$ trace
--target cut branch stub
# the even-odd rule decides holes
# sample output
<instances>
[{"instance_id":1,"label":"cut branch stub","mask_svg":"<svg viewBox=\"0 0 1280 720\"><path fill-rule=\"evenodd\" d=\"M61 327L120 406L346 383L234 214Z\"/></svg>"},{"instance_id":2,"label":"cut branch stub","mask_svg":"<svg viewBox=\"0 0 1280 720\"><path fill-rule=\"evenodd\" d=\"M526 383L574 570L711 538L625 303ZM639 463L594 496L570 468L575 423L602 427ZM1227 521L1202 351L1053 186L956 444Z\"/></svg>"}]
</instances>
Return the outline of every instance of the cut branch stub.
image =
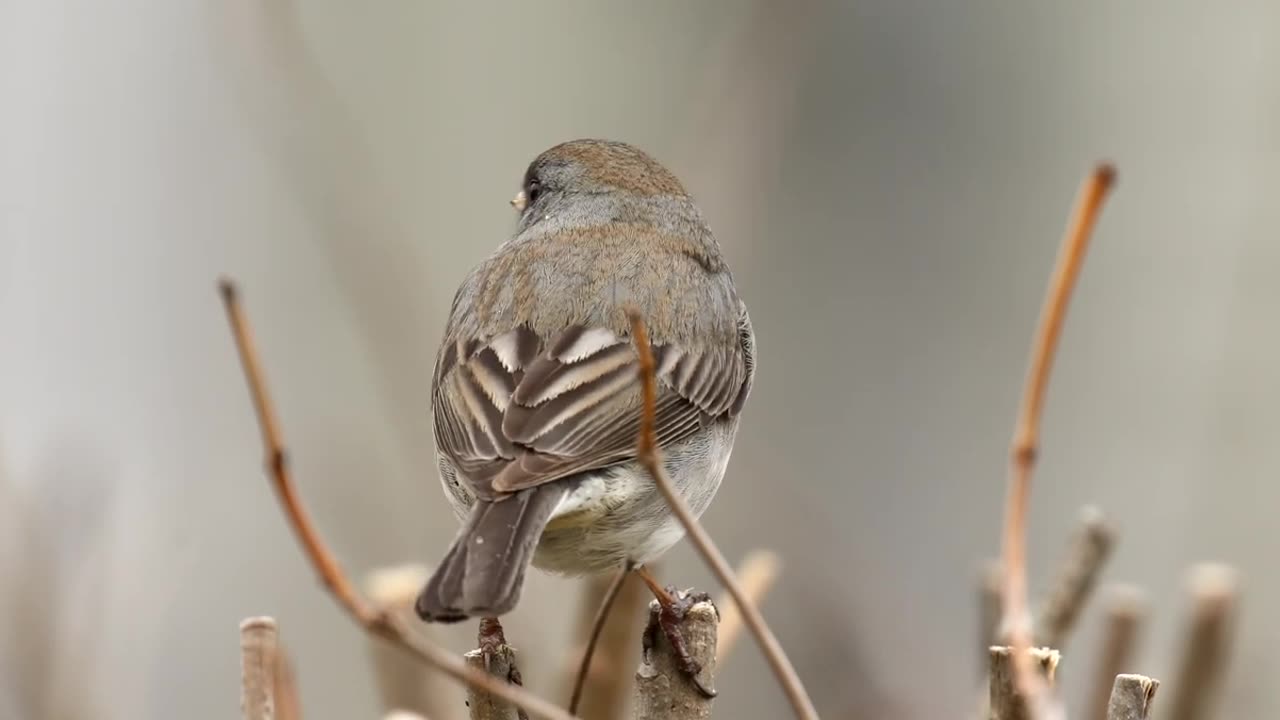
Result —
<instances>
[{"instance_id":1,"label":"cut branch stub","mask_svg":"<svg viewBox=\"0 0 1280 720\"><path fill-rule=\"evenodd\" d=\"M244 720L273 720L275 713L274 693L278 646L278 633L274 618L262 616L245 619L240 626L241 663L242 675L242 713Z\"/></svg>"},{"instance_id":2,"label":"cut branch stub","mask_svg":"<svg viewBox=\"0 0 1280 720\"><path fill-rule=\"evenodd\" d=\"M989 650L989 677L990 687L989 720L1032 720L1033 716L1023 695L1018 691L1011 647L993 645ZM1052 689L1060 654L1055 650L1044 648L1029 648L1028 652L1032 666L1047 688Z\"/></svg>"},{"instance_id":3,"label":"cut branch stub","mask_svg":"<svg viewBox=\"0 0 1280 720\"><path fill-rule=\"evenodd\" d=\"M488 672L492 676L506 682L511 681L519 676L513 649L504 642L493 647L472 650L466 653L464 657L466 664L474 668ZM469 685L467 692L467 702L470 720L523 720L522 715L515 705L486 691Z\"/></svg>"},{"instance_id":4,"label":"cut branch stub","mask_svg":"<svg viewBox=\"0 0 1280 720\"><path fill-rule=\"evenodd\" d=\"M711 716L713 700L700 692L690 680L681 673L675 654L663 633L659 632L652 638L653 646L644 656L636 673L634 704L634 720L702 720ZM698 678L707 687L712 687L715 667L718 623L719 619L715 606L709 602L700 602L692 606L682 621L680 627L690 655L702 667ZM651 604L651 611L657 612L657 600Z\"/></svg>"},{"instance_id":5,"label":"cut branch stub","mask_svg":"<svg viewBox=\"0 0 1280 720\"><path fill-rule=\"evenodd\" d=\"M1133 674L1121 674L1116 676L1107 710L1106 720L1147 720L1155 694L1159 686L1159 681L1145 676Z\"/></svg>"}]
</instances>

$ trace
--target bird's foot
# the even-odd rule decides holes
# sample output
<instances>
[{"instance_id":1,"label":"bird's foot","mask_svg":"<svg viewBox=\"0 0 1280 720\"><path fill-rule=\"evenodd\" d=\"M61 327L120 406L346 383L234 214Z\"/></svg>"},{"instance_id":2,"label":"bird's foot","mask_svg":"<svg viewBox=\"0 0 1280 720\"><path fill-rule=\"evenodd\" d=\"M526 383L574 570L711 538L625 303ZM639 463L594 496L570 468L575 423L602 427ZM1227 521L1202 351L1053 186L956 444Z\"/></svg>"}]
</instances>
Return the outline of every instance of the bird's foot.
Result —
<instances>
[{"instance_id":1,"label":"bird's foot","mask_svg":"<svg viewBox=\"0 0 1280 720\"><path fill-rule=\"evenodd\" d=\"M498 618L494 617L487 617L480 620L478 636L478 647L481 651L485 662L486 670L490 669L493 659L500 654L510 654L512 651L505 638L504 630ZM513 660L511 661L508 679L512 684L523 685L522 678Z\"/></svg>"},{"instance_id":2,"label":"bird's foot","mask_svg":"<svg viewBox=\"0 0 1280 720\"><path fill-rule=\"evenodd\" d=\"M480 619L478 635L478 647L482 654L485 670L492 673L492 663L499 655L503 655L508 663L507 681L514 685L523 686L523 679L515 660L512 648L506 642L504 630L498 618L494 617L485 617ZM518 716L519 720L529 720L524 708L518 708Z\"/></svg>"},{"instance_id":3,"label":"bird's foot","mask_svg":"<svg viewBox=\"0 0 1280 720\"><path fill-rule=\"evenodd\" d=\"M666 586L664 594L657 594L658 608L651 608L647 624L643 636L644 659L649 660L651 650L656 646L659 631L666 638L671 647L678 669L704 697L713 698L719 695L717 691L706 686L700 678L702 667L690 654L681 629L681 624L691 608L701 602L711 602L710 596L704 592L693 593L681 592L673 586Z\"/></svg>"}]
</instances>

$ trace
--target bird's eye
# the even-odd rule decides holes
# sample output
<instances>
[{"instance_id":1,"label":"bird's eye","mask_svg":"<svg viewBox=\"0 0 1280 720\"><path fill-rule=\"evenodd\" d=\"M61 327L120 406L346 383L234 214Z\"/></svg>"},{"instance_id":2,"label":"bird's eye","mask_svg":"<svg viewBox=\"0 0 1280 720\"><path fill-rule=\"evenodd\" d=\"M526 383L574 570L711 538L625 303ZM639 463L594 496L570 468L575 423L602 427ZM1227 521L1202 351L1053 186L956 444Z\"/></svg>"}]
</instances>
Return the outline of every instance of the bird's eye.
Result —
<instances>
[{"instance_id":1,"label":"bird's eye","mask_svg":"<svg viewBox=\"0 0 1280 720\"><path fill-rule=\"evenodd\" d=\"M532 179L528 182L526 190L528 201L531 204L537 200L541 190L541 183L536 179Z\"/></svg>"}]
</instances>

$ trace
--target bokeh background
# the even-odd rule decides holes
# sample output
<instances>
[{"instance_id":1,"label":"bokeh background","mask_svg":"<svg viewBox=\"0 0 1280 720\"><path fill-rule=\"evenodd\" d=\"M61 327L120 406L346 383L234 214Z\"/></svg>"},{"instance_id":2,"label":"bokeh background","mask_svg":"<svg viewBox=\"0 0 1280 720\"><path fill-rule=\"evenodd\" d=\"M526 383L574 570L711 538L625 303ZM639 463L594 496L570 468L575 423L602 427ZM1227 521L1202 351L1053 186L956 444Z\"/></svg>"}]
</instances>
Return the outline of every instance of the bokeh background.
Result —
<instances>
[{"instance_id":1,"label":"bokeh background","mask_svg":"<svg viewBox=\"0 0 1280 720\"><path fill-rule=\"evenodd\" d=\"M1280 498L1280 284L1280 5L1273 2L1080 2L1050 5L895 1L450 5L413 2L0 1L0 718L228 718L238 705L237 621L250 614L276 615L295 657L308 718L374 718L377 704L361 637L312 579L263 479L259 438L213 283L224 272L242 282L308 506L353 575L395 562L434 562L455 530L436 480L427 388L435 350L455 284L513 229L509 200L528 161L546 146L580 136L634 141L674 168L701 201L752 310L760 346L760 374L727 481L705 521L732 559L757 546L777 549L786 568L765 609L826 717L949 718L970 709L977 681L975 586L981 561L997 553L1006 452L1029 341L1055 248L1079 182L1097 159L1115 161L1121 181L1106 209L1070 315L1050 394L1031 522L1031 587L1047 584L1083 504L1100 505L1122 534L1103 581L1138 583L1152 599L1151 624L1137 670L1169 678L1186 616L1185 568L1202 559L1236 564L1246 591L1222 716L1280 714L1277 545ZM576 609L577 583L536 574L507 630L517 645L558 658ZM785 717L787 708L754 647L745 641L719 678L723 717ZM1062 675L1070 702L1078 698L1099 632L1096 604L1067 652ZM663 568L680 585L715 585L684 543ZM558 664L524 668L533 686L551 691ZM461 652L472 629L447 636Z\"/></svg>"}]
</instances>

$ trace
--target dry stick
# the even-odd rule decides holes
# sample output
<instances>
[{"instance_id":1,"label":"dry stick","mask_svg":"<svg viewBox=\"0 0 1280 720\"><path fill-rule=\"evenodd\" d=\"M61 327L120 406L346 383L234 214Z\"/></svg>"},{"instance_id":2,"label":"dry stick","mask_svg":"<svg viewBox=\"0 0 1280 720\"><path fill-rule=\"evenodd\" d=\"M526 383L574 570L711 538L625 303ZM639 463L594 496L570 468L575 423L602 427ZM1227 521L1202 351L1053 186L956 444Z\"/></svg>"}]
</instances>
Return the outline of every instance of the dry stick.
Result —
<instances>
[{"instance_id":1,"label":"dry stick","mask_svg":"<svg viewBox=\"0 0 1280 720\"><path fill-rule=\"evenodd\" d=\"M1093 686L1088 699L1086 720L1107 720L1110 700L1114 692L1116 676L1123 672L1131 659L1138 640L1139 630L1146 613L1146 602L1141 591L1137 587L1119 586L1110 591L1106 612L1106 627L1100 656L1093 669Z\"/></svg>"},{"instance_id":2,"label":"dry stick","mask_svg":"<svg viewBox=\"0 0 1280 720\"><path fill-rule=\"evenodd\" d=\"M1073 628L1096 583L1097 578L1110 554L1115 541L1115 532L1097 508L1087 507L1081 513L1080 528L1052 590L1047 597L1037 617L1036 643L1062 651Z\"/></svg>"},{"instance_id":3,"label":"dry stick","mask_svg":"<svg viewBox=\"0 0 1280 720\"><path fill-rule=\"evenodd\" d=\"M451 682L433 667L425 665L400 646L389 644L371 636L368 651L384 711L408 710L434 720L450 717L458 698L447 684ZM428 568L420 565L412 564L375 570L367 575L363 584L372 605L384 613L397 615L407 626L412 624L414 600L429 576Z\"/></svg>"},{"instance_id":4,"label":"dry stick","mask_svg":"<svg viewBox=\"0 0 1280 720\"><path fill-rule=\"evenodd\" d=\"M242 713L244 720L271 720L275 717L274 696L275 675L277 662L277 628L275 620L269 617L254 617L243 620L240 626L241 665L242 675Z\"/></svg>"},{"instance_id":5,"label":"dry stick","mask_svg":"<svg viewBox=\"0 0 1280 720\"><path fill-rule=\"evenodd\" d=\"M514 650L506 642L502 626L496 618L481 618L479 626L478 649L467 652L464 657L466 664L479 671L487 673L493 677L520 685L521 681ZM526 716L512 703L476 687L470 687L466 696L470 720L527 720Z\"/></svg>"},{"instance_id":6,"label":"dry stick","mask_svg":"<svg viewBox=\"0 0 1280 720\"><path fill-rule=\"evenodd\" d=\"M1133 674L1121 674L1116 676L1106 712L1105 720L1147 720L1153 700L1159 686L1159 681L1145 676Z\"/></svg>"},{"instance_id":7,"label":"dry stick","mask_svg":"<svg viewBox=\"0 0 1280 720\"><path fill-rule=\"evenodd\" d=\"M1033 671L1026 650L1031 646L1031 628L1027 608L1025 529L1031 480L1039 444L1039 426L1048 380L1071 292L1077 279L1090 236L1105 195L1114 182L1115 172L1109 164L1096 167L1084 187L1082 196L1062 245L1041 314L1011 449L1011 472L1003 527L1002 560L1005 575L1003 593L1004 623L1010 634L1010 644L1016 651L1013 656L1015 676L1024 695L1035 700L1040 699L1042 683Z\"/></svg>"},{"instance_id":8,"label":"dry stick","mask_svg":"<svg viewBox=\"0 0 1280 720\"><path fill-rule=\"evenodd\" d=\"M568 709L570 713L577 714L592 667L593 658L614 605L631 574L631 567L624 567L617 572L602 592L596 593L597 578L592 578L585 587L585 598L593 598L599 593L600 599L589 628L580 661L576 666ZM587 716L594 718L620 703L621 695L617 691L608 693L610 701ZM633 624L627 619L626 626L613 633L614 644L627 644L631 633L627 631ZM617 671L618 665L613 665L609 670L609 677L619 678L624 675ZM618 653L611 653L610 663L616 662Z\"/></svg>"},{"instance_id":9,"label":"dry stick","mask_svg":"<svg viewBox=\"0 0 1280 720\"><path fill-rule=\"evenodd\" d=\"M710 717L714 698L708 697L684 677L664 632L658 631L651 636L652 647L644 656L635 676L634 720L701 720ZM694 605L680 622L680 629L690 655L700 666L701 684L710 687L716 664L717 628L718 617L716 607L711 602L701 602ZM650 605L650 613L659 612L660 604L655 600Z\"/></svg>"},{"instance_id":10,"label":"dry stick","mask_svg":"<svg viewBox=\"0 0 1280 720\"><path fill-rule=\"evenodd\" d=\"M675 490L663 467L656 439L656 376L654 359L643 320L635 310L629 310L632 338L639 357L639 369L643 398L643 411L637 450L638 458L651 476L697 550L724 586L743 615L744 621L759 643L768 663L787 696L796 717L806 720L816 720L818 714L787 656L761 614L743 590L723 555L692 513L684 499Z\"/></svg>"},{"instance_id":11,"label":"dry stick","mask_svg":"<svg viewBox=\"0 0 1280 720\"><path fill-rule=\"evenodd\" d=\"M521 688L497 680L468 666L443 648L413 633L405 621L395 615L374 611L356 590L318 534L305 511L295 490L287 463L283 437L268 395L249 324L240 305L236 286L228 280L221 280L220 290L260 425L267 457L269 475L287 518L322 583L350 618L368 632L405 649L423 662L436 668L460 682L479 687L498 696L519 704L533 715L546 720L570 720L572 716L552 704Z\"/></svg>"},{"instance_id":12,"label":"dry stick","mask_svg":"<svg viewBox=\"0 0 1280 720\"><path fill-rule=\"evenodd\" d=\"M759 607L764 597L774 584L780 572L781 562L778 554L767 550L755 550L747 555L739 567L738 576L744 591L754 605ZM722 666L736 644L744 626L742 614L736 605L730 602L731 598L726 595L717 599L717 607L721 608L716 656L717 666Z\"/></svg>"},{"instance_id":13,"label":"dry stick","mask_svg":"<svg viewBox=\"0 0 1280 720\"><path fill-rule=\"evenodd\" d=\"M1029 720L1034 717L1033 706L1027 695L1020 691L1016 676L1016 660L1012 656L1013 649L1003 646L990 646L989 651L989 720ZM1042 648L1033 648L1023 653L1029 663L1038 671L1036 675L1038 681L1052 685L1060 657L1058 651Z\"/></svg>"},{"instance_id":14,"label":"dry stick","mask_svg":"<svg viewBox=\"0 0 1280 720\"><path fill-rule=\"evenodd\" d=\"M1191 624L1173 691L1169 720L1203 720L1212 716L1211 709L1224 674L1229 652L1234 612L1238 593L1238 581L1234 569L1223 565L1205 564L1191 569L1189 585L1193 600Z\"/></svg>"},{"instance_id":15,"label":"dry stick","mask_svg":"<svg viewBox=\"0 0 1280 720\"><path fill-rule=\"evenodd\" d=\"M519 716L516 706L509 702L471 686L467 692L467 702L470 720L517 720ZM464 656L465 663L478 671L486 671L495 678L506 679L515 660L510 649L504 645L501 650L487 658L482 650L476 649L467 652Z\"/></svg>"}]
</instances>

